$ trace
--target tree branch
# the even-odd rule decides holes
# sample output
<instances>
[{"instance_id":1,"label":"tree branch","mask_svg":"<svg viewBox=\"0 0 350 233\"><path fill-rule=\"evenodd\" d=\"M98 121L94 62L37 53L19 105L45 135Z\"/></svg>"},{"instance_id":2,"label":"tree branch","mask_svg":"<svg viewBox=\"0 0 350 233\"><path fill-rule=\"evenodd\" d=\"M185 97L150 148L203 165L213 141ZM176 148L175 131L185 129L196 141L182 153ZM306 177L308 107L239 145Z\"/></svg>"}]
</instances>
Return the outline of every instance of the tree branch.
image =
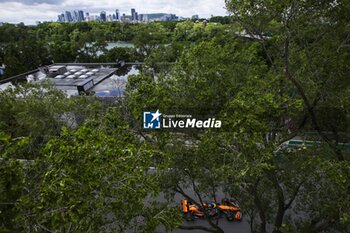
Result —
<instances>
[{"instance_id":1,"label":"tree branch","mask_svg":"<svg viewBox=\"0 0 350 233\"><path fill-rule=\"evenodd\" d=\"M185 226L181 225L180 227L179 225L179 229L186 230L202 230L208 232L217 233L219 232L215 229L209 228L202 226Z\"/></svg>"},{"instance_id":2,"label":"tree branch","mask_svg":"<svg viewBox=\"0 0 350 233\"><path fill-rule=\"evenodd\" d=\"M322 131L319 125L318 124L316 116L313 110L313 106L310 103L302 87L298 81L294 78L290 71L289 64L289 46L290 40L288 34L288 38L285 40L284 53L284 60L285 72L286 76L293 84L297 89L302 98L304 103L311 118L312 123L315 129L321 137L331 148L336 154L339 161L343 161L344 157L340 149L330 141L330 140Z\"/></svg>"},{"instance_id":3,"label":"tree branch","mask_svg":"<svg viewBox=\"0 0 350 233\"><path fill-rule=\"evenodd\" d=\"M285 210L289 209L291 205L294 201L299 192L300 189L304 182L303 180L297 187L288 203L285 205Z\"/></svg>"}]
</instances>

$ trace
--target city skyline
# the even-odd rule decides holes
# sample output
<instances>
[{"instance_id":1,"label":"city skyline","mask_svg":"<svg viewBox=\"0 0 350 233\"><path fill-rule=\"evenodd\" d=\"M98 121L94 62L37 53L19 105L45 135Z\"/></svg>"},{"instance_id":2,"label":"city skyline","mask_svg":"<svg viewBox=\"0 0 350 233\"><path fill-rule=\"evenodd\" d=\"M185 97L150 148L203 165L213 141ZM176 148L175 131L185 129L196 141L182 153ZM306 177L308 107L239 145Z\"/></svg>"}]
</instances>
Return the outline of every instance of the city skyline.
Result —
<instances>
[{"instance_id":1,"label":"city skyline","mask_svg":"<svg viewBox=\"0 0 350 233\"><path fill-rule=\"evenodd\" d=\"M182 18L177 16L174 14L159 13L155 14L141 14L137 12L135 8L131 8L129 15L125 13L121 12L117 8L113 13L109 12L103 11L99 14L95 15L89 12L85 12L81 10L67 11L60 13L57 18L57 22L66 23L74 22L103 21L114 21L135 22L139 22L162 21L176 21ZM198 14L191 17L193 18L196 17L198 18Z\"/></svg>"},{"instance_id":2,"label":"city skyline","mask_svg":"<svg viewBox=\"0 0 350 233\"><path fill-rule=\"evenodd\" d=\"M114 1L110 0L94 1L89 0L83 1L72 0L68 1L64 0L60 0L56 1L52 0L0 0L0 22L18 23L23 22L28 25L34 25L38 21L50 21L57 22L57 16L67 11L73 12L80 10L91 14L98 15L103 11L106 11L106 13L115 12L115 9L119 9L120 14L127 13L125 14L130 15L130 9L137 9L138 14L166 13L189 18L194 15L199 15L200 17L221 16L227 15L225 8L224 0L217 1L207 0L199 0L195 1L189 0L179 0L175 2L170 2L162 0L138 0L130 1L120 0Z\"/></svg>"}]
</instances>

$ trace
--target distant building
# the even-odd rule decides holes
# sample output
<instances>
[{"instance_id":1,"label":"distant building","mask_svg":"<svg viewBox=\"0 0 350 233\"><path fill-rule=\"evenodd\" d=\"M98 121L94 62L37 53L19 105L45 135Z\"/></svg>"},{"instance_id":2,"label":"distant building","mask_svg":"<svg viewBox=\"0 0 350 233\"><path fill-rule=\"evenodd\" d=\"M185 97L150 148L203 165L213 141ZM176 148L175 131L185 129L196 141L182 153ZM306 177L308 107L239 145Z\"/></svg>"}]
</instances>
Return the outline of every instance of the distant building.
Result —
<instances>
[{"instance_id":1,"label":"distant building","mask_svg":"<svg viewBox=\"0 0 350 233\"><path fill-rule=\"evenodd\" d=\"M95 15L91 15L87 12L84 16L84 11L80 10L76 10L71 12L67 11L59 15L58 14L57 22L74 22L93 21L97 20L104 21L119 21L130 22L128 21L135 22L143 22L166 21L176 21L180 19L174 14L159 13L147 14L138 14L133 7L131 10L131 15L126 15L124 12L121 16L119 9L115 9L115 14L108 14L108 16L104 10L99 14ZM196 15L191 18L199 17Z\"/></svg>"},{"instance_id":2,"label":"distant building","mask_svg":"<svg viewBox=\"0 0 350 233\"><path fill-rule=\"evenodd\" d=\"M140 22L144 21L144 14L139 14L138 18L139 16L139 21L142 21Z\"/></svg>"},{"instance_id":3,"label":"distant building","mask_svg":"<svg viewBox=\"0 0 350 233\"><path fill-rule=\"evenodd\" d=\"M132 21L132 16L128 15L125 15L124 13L122 20L124 22L128 22Z\"/></svg>"},{"instance_id":4,"label":"distant building","mask_svg":"<svg viewBox=\"0 0 350 233\"><path fill-rule=\"evenodd\" d=\"M163 16L160 18L160 21L174 21L178 19L178 17L174 14L167 14Z\"/></svg>"},{"instance_id":5,"label":"distant building","mask_svg":"<svg viewBox=\"0 0 350 233\"><path fill-rule=\"evenodd\" d=\"M132 21L136 21L136 11L133 7L131 10L131 19Z\"/></svg>"},{"instance_id":6,"label":"distant building","mask_svg":"<svg viewBox=\"0 0 350 233\"><path fill-rule=\"evenodd\" d=\"M76 11L71 12L73 13L73 22L78 22L78 12Z\"/></svg>"},{"instance_id":7,"label":"distant building","mask_svg":"<svg viewBox=\"0 0 350 233\"><path fill-rule=\"evenodd\" d=\"M111 14L107 16L107 21L113 21L113 18Z\"/></svg>"},{"instance_id":8,"label":"distant building","mask_svg":"<svg viewBox=\"0 0 350 233\"><path fill-rule=\"evenodd\" d=\"M58 22L62 22L60 23L65 22L66 22L65 16L62 12L62 14L58 15Z\"/></svg>"},{"instance_id":9,"label":"distant building","mask_svg":"<svg viewBox=\"0 0 350 233\"><path fill-rule=\"evenodd\" d=\"M121 19L123 22L125 20L126 16L125 12L124 14L123 12Z\"/></svg>"},{"instance_id":10,"label":"distant building","mask_svg":"<svg viewBox=\"0 0 350 233\"><path fill-rule=\"evenodd\" d=\"M89 12L86 12L85 15L85 21L91 21L90 15Z\"/></svg>"},{"instance_id":11,"label":"distant building","mask_svg":"<svg viewBox=\"0 0 350 233\"><path fill-rule=\"evenodd\" d=\"M198 20L199 19L199 15L193 15L192 18L192 20Z\"/></svg>"},{"instance_id":12,"label":"distant building","mask_svg":"<svg viewBox=\"0 0 350 233\"><path fill-rule=\"evenodd\" d=\"M179 20L179 16L178 18L175 14L157 13L154 13L150 14L140 14L139 17L139 21L146 22L163 21L174 21Z\"/></svg>"},{"instance_id":13,"label":"distant building","mask_svg":"<svg viewBox=\"0 0 350 233\"><path fill-rule=\"evenodd\" d=\"M78 22L81 22L85 20L84 13L82 10L79 10L78 13Z\"/></svg>"},{"instance_id":14,"label":"distant building","mask_svg":"<svg viewBox=\"0 0 350 233\"><path fill-rule=\"evenodd\" d=\"M92 15L90 16L89 17L89 21L93 21L98 20L98 16Z\"/></svg>"},{"instance_id":15,"label":"distant building","mask_svg":"<svg viewBox=\"0 0 350 233\"><path fill-rule=\"evenodd\" d=\"M73 22L73 18L71 12L67 11L65 13L65 22Z\"/></svg>"},{"instance_id":16,"label":"distant building","mask_svg":"<svg viewBox=\"0 0 350 233\"><path fill-rule=\"evenodd\" d=\"M100 20L102 21L106 21L107 20L106 13L105 11L102 11L100 15Z\"/></svg>"},{"instance_id":17,"label":"distant building","mask_svg":"<svg viewBox=\"0 0 350 233\"><path fill-rule=\"evenodd\" d=\"M120 19L120 14L118 9L116 9L116 20L119 21Z\"/></svg>"}]
</instances>

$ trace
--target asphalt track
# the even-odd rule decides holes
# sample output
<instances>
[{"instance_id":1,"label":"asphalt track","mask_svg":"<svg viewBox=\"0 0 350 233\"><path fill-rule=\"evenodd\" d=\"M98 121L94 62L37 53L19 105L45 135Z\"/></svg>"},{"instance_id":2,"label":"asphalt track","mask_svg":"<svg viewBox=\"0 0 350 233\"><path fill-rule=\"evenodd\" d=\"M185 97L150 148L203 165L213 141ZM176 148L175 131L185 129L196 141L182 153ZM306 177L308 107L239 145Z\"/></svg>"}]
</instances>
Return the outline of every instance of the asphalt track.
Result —
<instances>
[{"instance_id":1,"label":"asphalt track","mask_svg":"<svg viewBox=\"0 0 350 233\"><path fill-rule=\"evenodd\" d=\"M221 217L219 221L219 225L224 232L227 233L250 233L250 227L246 217L245 217L243 213L243 217L242 221L238 222L233 222L227 221L225 217ZM209 225L206 220L200 219L196 219L193 221L186 221L185 219L183 225L186 226L209 226ZM177 231L173 231L173 233L202 233L207 231L199 230L175 230ZM179 212L180 210L180 203L182 198L184 197L179 194L178 193L175 197L176 204L177 202L179 206ZM195 195L192 189L185 189L186 194L187 194L196 200ZM226 197L223 193L219 191L216 195L221 201L221 199ZM209 199L204 198L204 201Z\"/></svg>"},{"instance_id":2,"label":"asphalt track","mask_svg":"<svg viewBox=\"0 0 350 233\"><path fill-rule=\"evenodd\" d=\"M225 219L226 218L221 218L219 222L219 225L224 232L227 233L250 233L250 228L248 223L245 218L240 222L230 222ZM208 223L204 220L200 220L198 219L192 222L184 222L184 226L208 226ZM207 231L197 230L190 230L192 231L184 230L176 230L178 231L174 231L174 233L202 233Z\"/></svg>"}]
</instances>

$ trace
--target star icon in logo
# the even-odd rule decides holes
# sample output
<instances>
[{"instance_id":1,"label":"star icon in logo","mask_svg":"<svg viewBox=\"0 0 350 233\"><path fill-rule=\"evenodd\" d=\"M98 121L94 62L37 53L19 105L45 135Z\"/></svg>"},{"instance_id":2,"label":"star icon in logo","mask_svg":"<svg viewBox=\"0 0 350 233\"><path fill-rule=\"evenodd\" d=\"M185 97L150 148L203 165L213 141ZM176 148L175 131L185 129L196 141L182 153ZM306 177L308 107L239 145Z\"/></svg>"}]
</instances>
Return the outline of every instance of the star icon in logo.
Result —
<instances>
[{"instance_id":1,"label":"star icon in logo","mask_svg":"<svg viewBox=\"0 0 350 233\"><path fill-rule=\"evenodd\" d=\"M156 112L157 113L152 113L153 118L152 118L151 122L155 121L156 120L162 115L159 111L158 109Z\"/></svg>"}]
</instances>

